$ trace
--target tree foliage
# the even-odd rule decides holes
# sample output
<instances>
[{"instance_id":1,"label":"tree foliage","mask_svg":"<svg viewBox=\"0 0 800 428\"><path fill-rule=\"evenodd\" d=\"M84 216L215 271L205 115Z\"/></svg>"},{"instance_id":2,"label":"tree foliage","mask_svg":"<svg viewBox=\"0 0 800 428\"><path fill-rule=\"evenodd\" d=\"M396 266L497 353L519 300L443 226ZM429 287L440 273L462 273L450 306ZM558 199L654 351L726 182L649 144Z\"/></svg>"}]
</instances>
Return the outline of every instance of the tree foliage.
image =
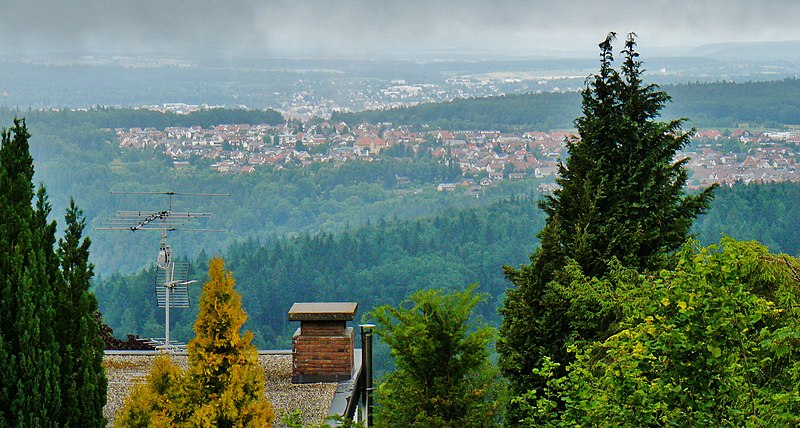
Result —
<instances>
[{"instance_id":1,"label":"tree foliage","mask_svg":"<svg viewBox=\"0 0 800 428\"><path fill-rule=\"evenodd\" d=\"M56 331L61 351L61 384L62 408L60 426L104 426L106 422L103 416L103 407L106 402L107 383L102 365L104 345L100 333L100 321L97 316L97 301L93 293L89 291L91 278L93 274L93 266L89 261L89 248L92 242L87 238L82 238L86 222L82 212L71 199L65 218L66 227L63 237L59 239L57 252L62 274L58 283L58 293L60 297L57 304L58 322Z\"/></svg>"},{"instance_id":2,"label":"tree foliage","mask_svg":"<svg viewBox=\"0 0 800 428\"><path fill-rule=\"evenodd\" d=\"M165 428L175 426L175 412L172 408L177 402L181 402L181 391L183 379L183 374L178 366L174 365L169 355L165 354L156 357L145 382L134 385L123 406L116 414L115 425L122 427L138 427Z\"/></svg>"},{"instance_id":3,"label":"tree foliage","mask_svg":"<svg viewBox=\"0 0 800 428\"><path fill-rule=\"evenodd\" d=\"M270 402L264 395L264 374L258 364L257 350L251 343L253 336L251 332L239 333L247 317L241 306L241 296L233 289L234 281L229 271L225 271L222 259L216 258L209 263L209 280L205 283L200 301L200 310L195 326L196 337L188 344L189 366L185 374L172 364L168 357L156 359L146 384L139 385L128 398L118 417L118 425L128 427L163 426L222 427L270 427L275 418Z\"/></svg>"},{"instance_id":4,"label":"tree foliage","mask_svg":"<svg viewBox=\"0 0 800 428\"><path fill-rule=\"evenodd\" d=\"M38 221L47 213L36 213L31 205L33 198L33 164L28 145L29 134L23 120L15 120L13 129L3 129L0 150L0 222L0 304L0 408L1 425L14 426L47 426L55 423L60 409L59 368L60 360L54 332L55 315L53 305L55 298L48 273L52 273L46 258L46 243L55 240L52 228Z\"/></svg>"},{"instance_id":5,"label":"tree foliage","mask_svg":"<svg viewBox=\"0 0 800 428\"><path fill-rule=\"evenodd\" d=\"M589 279L575 269L573 279L587 290L599 287L612 290L604 299L622 315L614 334L606 339L570 348L576 356L563 377L555 376L555 363L547 357L538 373L549 379L545 388L530 391L519 401L525 409L527 425L542 426L796 426L800 421L800 409L798 333L800 286L800 260L788 256L771 254L763 245L724 238L722 243L697 250L694 243L688 244L679 252L675 269L645 275L612 262L610 272L603 280Z\"/></svg>"},{"instance_id":6,"label":"tree foliage","mask_svg":"<svg viewBox=\"0 0 800 428\"><path fill-rule=\"evenodd\" d=\"M396 308L383 306L372 312L378 324L376 332L389 346L397 367L377 389L376 426L476 427L494 426L498 416L498 387L488 357L488 344L494 334L493 329L470 322L471 311L482 297L474 294L475 285L463 291L445 294L438 290L418 291Z\"/></svg>"},{"instance_id":7,"label":"tree foliage","mask_svg":"<svg viewBox=\"0 0 800 428\"><path fill-rule=\"evenodd\" d=\"M51 208L43 186L37 191L34 208L33 163L28 144L29 134L24 120L15 120L12 129L3 129L0 150L0 233L0 426L105 426L102 410L105 403L106 380L101 363L103 351L99 341L99 328L94 319L93 297L88 291L91 268L88 264L88 241L81 242L82 223L78 209L73 205L67 214L67 230L65 240L60 242L58 251L54 248L56 223L48 221Z\"/></svg>"},{"instance_id":8,"label":"tree foliage","mask_svg":"<svg viewBox=\"0 0 800 428\"><path fill-rule=\"evenodd\" d=\"M229 271L225 271L222 259L214 258L209 263L209 281L205 284L200 300L200 312L194 327L196 336L188 345L189 359L186 390L192 403L195 407L189 422L198 426L231 427L247 426L262 427L271 423L275 417L270 403L264 396L264 374L258 364L257 349L252 345L253 333L248 331L240 333L247 316L242 309L240 294L233 289L234 281Z\"/></svg>"},{"instance_id":9,"label":"tree foliage","mask_svg":"<svg viewBox=\"0 0 800 428\"><path fill-rule=\"evenodd\" d=\"M517 268L505 267L506 276L516 286L509 290L502 312L504 317L498 346L501 368L510 381L512 392L518 395L543 386L543 380L532 372L549 358L565 367L571 357L567 352L567 345L576 340L597 340L608 335L617 315L590 304L571 299L569 267L574 264L588 277L604 277L609 262L613 257L626 267L644 270L655 270L669 266L669 257L687 238L694 218L707 209L713 189L709 188L697 195L686 195L683 189L687 179L685 160L674 161L675 153L688 143L690 135L681 131L682 120L660 122L655 119L670 97L655 85L644 83L633 36L627 38L622 54L624 59L619 71L613 68L612 44L614 37L612 32L600 46L600 69L583 92L583 115L575 121L580 138L568 140L569 158L559 167L558 189L539 204L547 214L546 225L540 233L541 245L531 256L531 264ZM566 313L574 312L585 322L578 326L570 323ZM511 424L517 418L511 411Z\"/></svg>"}]
</instances>

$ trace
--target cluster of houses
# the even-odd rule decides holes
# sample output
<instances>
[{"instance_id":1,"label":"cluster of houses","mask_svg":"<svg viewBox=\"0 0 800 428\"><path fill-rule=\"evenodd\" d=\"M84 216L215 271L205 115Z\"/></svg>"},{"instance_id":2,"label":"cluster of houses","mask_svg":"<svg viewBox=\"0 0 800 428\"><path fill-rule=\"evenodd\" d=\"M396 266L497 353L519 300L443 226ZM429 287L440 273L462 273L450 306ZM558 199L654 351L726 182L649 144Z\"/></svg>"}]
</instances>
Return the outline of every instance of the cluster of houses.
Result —
<instances>
[{"instance_id":1,"label":"cluster of houses","mask_svg":"<svg viewBox=\"0 0 800 428\"><path fill-rule=\"evenodd\" d=\"M692 148L681 153L681 158L690 157L687 166L691 173L689 187L705 187L713 183L732 185L736 182L751 183L761 183L790 181L795 182L800 180L798 169L800 163L798 147L800 143L800 132L794 131L772 132L754 132L738 129L725 134L717 130L699 131L695 137L696 144Z\"/></svg>"},{"instance_id":2,"label":"cluster of houses","mask_svg":"<svg viewBox=\"0 0 800 428\"><path fill-rule=\"evenodd\" d=\"M219 125L213 128L185 127L116 129L119 145L124 148L156 148L172 158L176 168L188 167L196 159L210 159L215 170L222 173L247 173L259 168L283 168L290 164L306 167L316 162L331 162L337 165L354 160L371 161L382 155L405 156L430 156L445 162L457 163L466 178L474 178L485 186L505 180L536 178L551 182L557 173L559 160L566 156L566 141L572 134L565 132L539 132L503 133L495 131L463 131L433 130L417 132L402 127L394 128L387 124L364 124L352 128L346 124L325 121L313 124L273 126L265 125ZM737 181L752 182L797 181L797 147L800 143L800 132L757 133L741 130L724 133L718 130L699 131L691 148L679 154L679 158L689 157L690 185L700 187L716 182L730 185ZM439 190L453 190L447 184Z\"/></svg>"},{"instance_id":3,"label":"cluster of houses","mask_svg":"<svg viewBox=\"0 0 800 428\"><path fill-rule=\"evenodd\" d=\"M116 129L120 147L138 149L157 148L173 159L177 168L189 166L193 160L203 158L213 160L212 168L220 172L247 173L261 167L282 168L289 164L308 166L315 162L331 162L339 164L354 160L371 161L390 150L401 151L399 155L429 156L458 164L466 176L477 176L492 180L519 179L531 176L542 178L553 176L557 170L558 160L564 156L566 132L549 133L535 132L512 134L489 131L461 132L442 130L415 132L406 129L364 124L352 129L344 123L334 124L324 122L309 126L307 131L300 130L295 126L241 125L220 125L213 128L191 127L169 127L162 130L151 128Z\"/></svg>"}]
</instances>

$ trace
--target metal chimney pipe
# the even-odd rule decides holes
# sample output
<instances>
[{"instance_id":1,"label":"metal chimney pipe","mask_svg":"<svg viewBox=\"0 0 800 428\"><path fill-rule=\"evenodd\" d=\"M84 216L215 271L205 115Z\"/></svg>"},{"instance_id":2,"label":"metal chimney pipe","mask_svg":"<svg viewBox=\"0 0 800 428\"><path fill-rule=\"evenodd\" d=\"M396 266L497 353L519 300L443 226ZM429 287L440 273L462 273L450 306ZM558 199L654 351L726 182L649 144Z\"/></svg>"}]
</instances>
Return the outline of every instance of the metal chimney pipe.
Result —
<instances>
[{"instance_id":1,"label":"metal chimney pipe","mask_svg":"<svg viewBox=\"0 0 800 428\"><path fill-rule=\"evenodd\" d=\"M373 426L373 376L372 357L373 353L372 348L372 332L375 327L374 323L361 325L362 351L362 361L364 372L364 385L362 398L366 412L365 428L369 428Z\"/></svg>"}]
</instances>

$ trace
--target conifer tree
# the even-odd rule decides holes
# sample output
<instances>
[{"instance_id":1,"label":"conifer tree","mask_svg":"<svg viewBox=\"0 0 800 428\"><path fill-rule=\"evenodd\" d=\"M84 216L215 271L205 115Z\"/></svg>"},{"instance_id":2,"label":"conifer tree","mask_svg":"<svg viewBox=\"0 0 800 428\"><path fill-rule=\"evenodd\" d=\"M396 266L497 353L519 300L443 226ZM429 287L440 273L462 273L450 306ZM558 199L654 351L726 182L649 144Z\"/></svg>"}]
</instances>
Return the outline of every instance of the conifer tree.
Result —
<instances>
[{"instance_id":1,"label":"conifer tree","mask_svg":"<svg viewBox=\"0 0 800 428\"><path fill-rule=\"evenodd\" d=\"M249 331L241 336L240 331L247 317L242 308L240 294L233 289L234 281L229 271L225 271L223 259L215 258L209 262L209 280L204 285L200 300L199 313L194 327L196 336L188 345L189 368L183 373L166 358L156 360L146 385L138 386L128 398L116 423L123 427L170 426L218 427L271 427L275 417L271 404L264 394L265 376L258 364L256 348L251 344L253 334Z\"/></svg>"},{"instance_id":2,"label":"conifer tree","mask_svg":"<svg viewBox=\"0 0 800 428\"><path fill-rule=\"evenodd\" d=\"M46 219L49 209L43 189L39 193L36 212L31 205L33 198L33 164L28 142L29 134L24 120L16 119L11 129L3 129L0 147L0 197L0 426L55 426L61 406L60 394L59 351L54 332L54 280L58 271L53 249L55 225L47 223Z\"/></svg>"},{"instance_id":3,"label":"conifer tree","mask_svg":"<svg viewBox=\"0 0 800 428\"><path fill-rule=\"evenodd\" d=\"M384 306L375 309L372 313L378 324L376 332L389 346L397 367L377 389L376 427L420 426L431 427L484 427L495 426L499 415L497 396L499 390L489 359L489 343L494 334L494 329L469 322L472 310L482 297L475 294L473 286L466 290L444 293L438 290L426 290L417 292L396 308Z\"/></svg>"},{"instance_id":4,"label":"conifer tree","mask_svg":"<svg viewBox=\"0 0 800 428\"><path fill-rule=\"evenodd\" d=\"M63 407L59 424L63 426L71 426L102 427L107 423L103 415L103 408L106 402L107 383L102 363L104 346L100 334L100 326L96 317L97 301L93 293L89 292L90 280L93 275L93 266L89 261L89 249L91 242L88 237L82 239L85 222L82 211L76 205L72 198L65 217L66 227L63 238L59 239L58 252L62 274L58 283L59 289L57 337L60 344L62 360L61 369L61 394Z\"/></svg>"},{"instance_id":5,"label":"conifer tree","mask_svg":"<svg viewBox=\"0 0 800 428\"><path fill-rule=\"evenodd\" d=\"M156 357L145 382L134 385L123 406L117 413L114 423L115 426L131 428L150 428L161 427L166 428L176 426L171 410L171 406L181 401L183 374L178 366L174 364L167 353Z\"/></svg>"},{"instance_id":6,"label":"conifer tree","mask_svg":"<svg viewBox=\"0 0 800 428\"><path fill-rule=\"evenodd\" d=\"M568 360L567 345L582 340L603 339L617 315L589 305L577 319L568 317L574 300L582 297L570 295L569 283L559 284L559 280L567 278L563 269L573 260L587 277L603 277L612 258L627 267L642 270L655 270L669 265L671 256L687 239L693 220L707 209L714 188L709 188L696 195L688 195L682 190L687 180L686 159L674 161L677 151L688 144L691 133L682 132L683 119L661 122L656 120L669 96L652 84L644 84L633 33L626 40L620 72L613 68L613 32L600 45L600 69L583 91L582 116L576 120L579 137L567 141L569 157L559 168L559 189L539 203L547 215L546 225L540 233L541 247L531 255L531 263L517 268L504 267L507 278L515 285L508 292L502 311L503 318L498 345L501 369L509 380L512 394L518 395L543 386L544 380L533 374L546 357L566 368ZM514 426L515 415L512 407L507 421Z\"/></svg>"},{"instance_id":7,"label":"conifer tree","mask_svg":"<svg viewBox=\"0 0 800 428\"><path fill-rule=\"evenodd\" d=\"M200 297L199 312L194 328L196 336L188 345L189 361L186 390L193 407L190 422L199 426L231 427L236 426L269 426L275 417L271 404L264 395L264 374L258 364L257 350L252 343L253 333L247 330L242 336L241 331L247 316L241 306L241 295L233 289L235 284L230 271L225 271L223 259L215 258L209 262L209 281L205 283Z\"/></svg>"}]
</instances>

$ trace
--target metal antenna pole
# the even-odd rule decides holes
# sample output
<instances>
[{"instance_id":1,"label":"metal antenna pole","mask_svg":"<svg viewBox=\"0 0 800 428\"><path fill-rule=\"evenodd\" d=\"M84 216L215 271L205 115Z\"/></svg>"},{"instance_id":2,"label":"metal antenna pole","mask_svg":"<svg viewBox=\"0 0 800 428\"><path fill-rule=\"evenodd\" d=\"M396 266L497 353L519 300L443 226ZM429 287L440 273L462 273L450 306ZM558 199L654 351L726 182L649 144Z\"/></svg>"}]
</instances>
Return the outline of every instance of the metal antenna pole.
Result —
<instances>
[{"instance_id":1,"label":"metal antenna pole","mask_svg":"<svg viewBox=\"0 0 800 428\"><path fill-rule=\"evenodd\" d=\"M165 298L165 335L164 348L168 353L172 350L170 338L170 302L171 286L174 279L174 264L171 259L171 251L166 242L166 227L162 227L162 234L161 245L157 267L164 270L164 283L159 286L164 286Z\"/></svg>"},{"instance_id":2,"label":"metal antenna pole","mask_svg":"<svg viewBox=\"0 0 800 428\"><path fill-rule=\"evenodd\" d=\"M171 254L168 254L167 259L167 263L165 275L165 297L166 301L165 308L165 345L168 352L171 351L170 336L170 285L173 279L174 270L173 269L173 264L171 261ZM164 228L162 234L162 244L166 249L166 228ZM171 208L171 194L170 196L170 210Z\"/></svg>"},{"instance_id":3,"label":"metal antenna pole","mask_svg":"<svg viewBox=\"0 0 800 428\"><path fill-rule=\"evenodd\" d=\"M131 211L117 211L115 218L106 220L105 225L95 229L102 230L124 230L135 232L140 230L161 231L161 246L157 263L157 270L155 283L157 304L165 308L165 335L163 345L159 339L150 339L158 348L171 352L181 344L173 346L170 336L170 311L172 306L179 308L189 308L188 285L197 282L188 278L189 264L183 262L177 263L172 260L171 250L167 242L167 232L179 230L190 231L215 232L223 232L226 230L184 228L189 223L198 219L211 218L211 213L195 212L173 212L173 195L210 197L229 196L231 194L199 193L184 193L168 191L169 192L111 192L111 194L158 195L167 195L167 210L145 211L141 210Z\"/></svg>"},{"instance_id":4,"label":"metal antenna pole","mask_svg":"<svg viewBox=\"0 0 800 428\"><path fill-rule=\"evenodd\" d=\"M170 350L170 320L170 316L169 299L170 291L169 286L166 286L166 295L165 318L165 345L168 350Z\"/></svg>"}]
</instances>

